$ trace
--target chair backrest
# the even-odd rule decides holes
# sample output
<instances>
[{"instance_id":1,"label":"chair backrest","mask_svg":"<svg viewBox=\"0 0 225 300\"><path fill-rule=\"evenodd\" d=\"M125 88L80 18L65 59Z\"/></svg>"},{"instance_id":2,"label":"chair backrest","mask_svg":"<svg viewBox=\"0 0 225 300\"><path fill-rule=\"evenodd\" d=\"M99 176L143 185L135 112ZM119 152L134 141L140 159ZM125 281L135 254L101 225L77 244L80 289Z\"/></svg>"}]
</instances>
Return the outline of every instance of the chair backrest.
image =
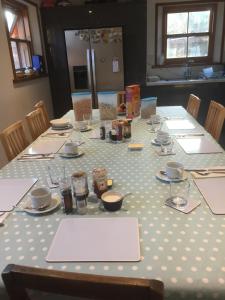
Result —
<instances>
[{"instance_id":1,"label":"chair backrest","mask_svg":"<svg viewBox=\"0 0 225 300\"><path fill-rule=\"evenodd\" d=\"M33 111L26 115L26 118L29 130L33 140L34 140L44 132L46 131L45 120L44 122L43 114L41 109L37 109Z\"/></svg>"},{"instance_id":2,"label":"chair backrest","mask_svg":"<svg viewBox=\"0 0 225 300\"><path fill-rule=\"evenodd\" d=\"M199 111L201 101L200 98L193 94L190 94L188 101L187 108L186 110L196 119L197 119Z\"/></svg>"},{"instance_id":3,"label":"chair backrest","mask_svg":"<svg viewBox=\"0 0 225 300\"><path fill-rule=\"evenodd\" d=\"M225 116L225 109L223 105L212 100L209 107L205 123L205 128L217 141L219 140L223 125Z\"/></svg>"},{"instance_id":4,"label":"chair backrest","mask_svg":"<svg viewBox=\"0 0 225 300\"><path fill-rule=\"evenodd\" d=\"M163 300L164 287L162 282L157 280L141 279L122 277L83 274L60 271L29 267L10 264L2 271L2 278L9 296L11 300L30 300L25 290L28 289L37 290L57 294L76 296L82 298L105 300L123 300L127 299L132 300Z\"/></svg>"},{"instance_id":5,"label":"chair backrest","mask_svg":"<svg viewBox=\"0 0 225 300\"><path fill-rule=\"evenodd\" d=\"M43 116L45 127L46 131L50 126L50 122L47 110L45 104L41 99L40 101L35 104L34 107L35 109L39 109L38 108L42 110Z\"/></svg>"},{"instance_id":6,"label":"chair backrest","mask_svg":"<svg viewBox=\"0 0 225 300\"><path fill-rule=\"evenodd\" d=\"M15 157L26 148L29 144L29 143L25 135L24 129L23 128L22 121L17 121L2 131L1 136L0 134L2 144L5 151L7 157L9 161L13 159Z\"/></svg>"}]
</instances>

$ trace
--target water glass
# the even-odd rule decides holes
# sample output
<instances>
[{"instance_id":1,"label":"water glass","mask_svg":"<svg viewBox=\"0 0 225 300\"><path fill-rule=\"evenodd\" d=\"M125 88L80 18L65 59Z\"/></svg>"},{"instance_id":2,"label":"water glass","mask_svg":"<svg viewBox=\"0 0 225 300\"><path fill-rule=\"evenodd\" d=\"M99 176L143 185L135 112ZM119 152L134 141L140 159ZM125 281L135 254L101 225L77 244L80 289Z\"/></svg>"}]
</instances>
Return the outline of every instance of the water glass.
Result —
<instances>
[{"instance_id":1,"label":"water glass","mask_svg":"<svg viewBox=\"0 0 225 300\"><path fill-rule=\"evenodd\" d=\"M190 190L190 181L188 180L183 181L179 182L175 182L171 180L170 183L170 197L169 199L173 206L174 205L176 207L182 207L187 205L188 201L189 194Z\"/></svg>"},{"instance_id":2,"label":"water glass","mask_svg":"<svg viewBox=\"0 0 225 300\"><path fill-rule=\"evenodd\" d=\"M166 154L171 154L173 151L174 141L171 137L170 139L170 143L169 144L165 144L161 143L161 153Z\"/></svg>"},{"instance_id":3,"label":"water glass","mask_svg":"<svg viewBox=\"0 0 225 300\"><path fill-rule=\"evenodd\" d=\"M61 178L65 178L65 165L59 165L54 163L50 163L47 168L48 170L48 174L50 179L50 183L53 185L57 186L59 185L59 181Z\"/></svg>"}]
</instances>

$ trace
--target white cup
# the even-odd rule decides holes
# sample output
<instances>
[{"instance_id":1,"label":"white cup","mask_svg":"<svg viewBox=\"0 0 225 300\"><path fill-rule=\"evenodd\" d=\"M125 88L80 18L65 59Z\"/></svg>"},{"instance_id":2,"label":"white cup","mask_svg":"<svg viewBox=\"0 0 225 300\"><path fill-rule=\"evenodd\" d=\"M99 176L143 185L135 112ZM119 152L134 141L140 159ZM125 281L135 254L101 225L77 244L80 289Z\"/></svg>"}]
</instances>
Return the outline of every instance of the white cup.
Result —
<instances>
[{"instance_id":1,"label":"white cup","mask_svg":"<svg viewBox=\"0 0 225 300\"><path fill-rule=\"evenodd\" d=\"M78 148L77 144L76 144L72 142L67 142L66 144L65 142L64 148L64 152L67 154L77 154L78 152Z\"/></svg>"},{"instance_id":2,"label":"white cup","mask_svg":"<svg viewBox=\"0 0 225 300\"><path fill-rule=\"evenodd\" d=\"M168 162L166 165L166 173L168 177L168 178L175 179L181 179L183 176L184 171L184 167L181 163L175 162Z\"/></svg>"},{"instance_id":3,"label":"white cup","mask_svg":"<svg viewBox=\"0 0 225 300\"><path fill-rule=\"evenodd\" d=\"M31 207L34 209L38 209L49 206L51 202L51 194L50 190L46 187L40 187L36 188L30 192L31 203Z\"/></svg>"}]
</instances>

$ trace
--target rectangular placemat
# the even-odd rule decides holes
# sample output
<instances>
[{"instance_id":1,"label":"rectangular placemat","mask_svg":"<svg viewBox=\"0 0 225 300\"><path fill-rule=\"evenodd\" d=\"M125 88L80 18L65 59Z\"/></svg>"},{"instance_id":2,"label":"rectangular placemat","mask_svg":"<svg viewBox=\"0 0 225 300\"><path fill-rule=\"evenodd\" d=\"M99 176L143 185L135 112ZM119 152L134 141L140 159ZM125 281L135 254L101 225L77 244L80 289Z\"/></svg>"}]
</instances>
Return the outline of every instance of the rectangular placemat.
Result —
<instances>
[{"instance_id":1,"label":"rectangular placemat","mask_svg":"<svg viewBox=\"0 0 225 300\"><path fill-rule=\"evenodd\" d=\"M205 137L196 137L194 138L187 138L177 139L177 141L183 149L187 154L200 154L215 153L219 153L223 152L222 148L216 143L213 141L209 140Z\"/></svg>"},{"instance_id":2,"label":"rectangular placemat","mask_svg":"<svg viewBox=\"0 0 225 300\"><path fill-rule=\"evenodd\" d=\"M225 179L224 177L222 178L213 178L195 179L194 181L205 200L214 214L225 214Z\"/></svg>"},{"instance_id":3,"label":"rectangular placemat","mask_svg":"<svg viewBox=\"0 0 225 300\"><path fill-rule=\"evenodd\" d=\"M139 229L137 218L122 217L104 218L98 217L100 218L68 218L62 220L54 237L48 252L46 259L46 261L51 262L78 261L140 261Z\"/></svg>"},{"instance_id":4,"label":"rectangular placemat","mask_svg":"<svg viewBox=\"0 0 225 300\"><path fill-rule=\"evenodd\" d=\"M1 195L0 204L0 211L11 211L18 203L36 182L38 179L34 178L14 179L9 178L11 179L0 179L0 191Z\"/></svg>"},{"instance_id":5,"label":"rectangular placemat","mask_svg":"<svg viewBox=\"0 0 225 300\"><path fill-rule=\"evenodd\" d=\"M34 154L44 154L53 153L57 153L62 146L64 145L65 141L66 140L54 140L40 139L32 144L26 151L25 153Z\"/></svg>"},{"instance_id":6,"label":"rectangular placemat","mask_svg":"<svg viewBox=\"0 0 225 300\"><path fill-rule=\"evenodd\" d=\"M186 119L182 120L168 120L165 122L167 127L172 130L173 129L193 129L195 128L194 124L190 121Z\"/></svg>"}]
</instances>

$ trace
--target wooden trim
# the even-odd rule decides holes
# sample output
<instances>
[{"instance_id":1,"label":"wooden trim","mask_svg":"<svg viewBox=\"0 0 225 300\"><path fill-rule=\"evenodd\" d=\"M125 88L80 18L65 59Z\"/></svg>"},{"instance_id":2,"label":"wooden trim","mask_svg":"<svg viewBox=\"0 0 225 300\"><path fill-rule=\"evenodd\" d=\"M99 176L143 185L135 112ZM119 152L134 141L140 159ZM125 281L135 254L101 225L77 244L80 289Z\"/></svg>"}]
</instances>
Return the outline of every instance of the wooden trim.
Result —
<instances>
[{"instance_id":1,"label":"wooden trim","mask_svg":"<svg viewBox=\"0 0 225 300\"><path fill-rule=\"evenodd\" d=\"M196 62L204 62L208 63L212 62L213 56L214 43L215 39L216 21L215 23L216 17L217 7L214 3L208 4L210 3L202 3L202 5L188 5L184 6L177 2L173 7L166 5L163 7L162 22L163 26L162 27L162 53L165 57L165 64L170 65L168 64L185 63L190 63L187 61L192 60ZM209 22L209 32L201 33L197 33L173 34L167 35L167 14L170 13L183 12L200 11L202 10L210 10L211 14ZM189 37L193 36L209 36L209 40L208 55L207 57L186 57L178 59L166 59L167 47L167 39L170 38Z\"/></svg>"},{"instance_id":2,"label":"wooden trim","mask_svg":"<svg viewBox=\"0 0 225 300\"><path fill-rule=\"evenodd\" d=\"M224 6L223 21L223 29L222 34L221 49L220 62L223 63L224 46L225 40L225 35L224 37L225 33L225 4L224 2Z\"/></svg>"},{"instance_id":3,"label":"wooden trim","mask_svg":"<svg viewBox=\"0 0 225 300\"><path fill-rule=\"evenodd\" d=\"M179 4L179 3L183 5L190 4L190 5L195 4L205 4L206 2L206 0L198 0L194 1L190 1L176 2L172 2L168 3L168 2L161 3L157 3L157 6L166 6L175 5ZM224 0L212 0L214 1L210 0L212 1L207 1L208 5L209 3L212 4L218 2L224 2Z\"/></svg>"},{"instance_id":4,"label":"wooden trim","mask_svg":"<svg viewBox=\"0 0 225 300\"><path fill-rule=\"evenodd\" d=\"M155 9L155 58L154 62L155 60L155 65L157 64L157 60L158 48L158 4L156 4Z\"/></svg>"}]
</instances>

